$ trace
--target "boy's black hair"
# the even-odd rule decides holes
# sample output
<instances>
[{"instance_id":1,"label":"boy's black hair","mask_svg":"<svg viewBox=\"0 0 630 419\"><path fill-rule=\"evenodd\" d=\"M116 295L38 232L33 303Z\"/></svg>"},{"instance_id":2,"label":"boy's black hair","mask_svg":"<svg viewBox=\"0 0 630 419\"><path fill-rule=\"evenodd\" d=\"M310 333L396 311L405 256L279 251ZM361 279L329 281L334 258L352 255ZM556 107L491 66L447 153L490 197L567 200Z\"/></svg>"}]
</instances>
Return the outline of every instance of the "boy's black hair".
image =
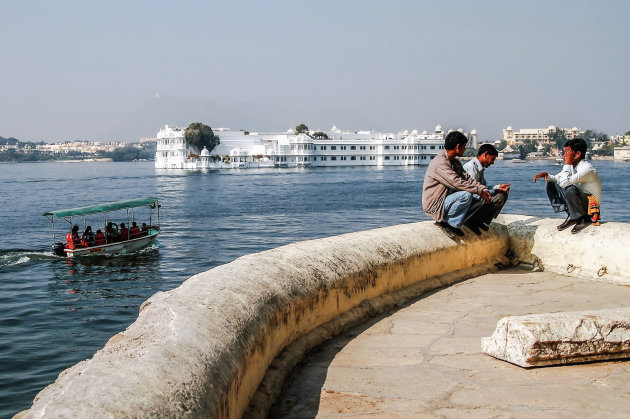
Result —
<instances>
[{"instance_id":1,"label":"boy's black hair","mask_svg":"<svg viewBox=\"0 0 630 419\"><path fill-rule=\"evenodd\" d=\"M498 152L496 148L491 144L482 144L479 149L477 153L477 156L481 156L485 153L487 153L492 156L498 156Z\"/></svg>"},{"instance_id":2,"label":"boy's black hair","mask_svg":"<svg viewBox=\"0 0 630 419\"><path fill-rule=\"evenodd\" d=\"M458 131L453 131L448 134L445 139L445 146L444 146L446 150L454 150L457 145L462 144L466 144L468 140L464 134Z\"/></svg>"},{"instance_id":3,"label":"boy's black hair","mask_svg":"<svg viewBox=\"0 0 630 419\"><path fill-rule=\"evenodd\" d=\"M585 141L583 139L579 138L574 138L576 139L569 140L565 145L565 147L569 147L575 152L581 152L581 158L584 159L587 150L587 146Z\"/></svg>"}]
</instances>

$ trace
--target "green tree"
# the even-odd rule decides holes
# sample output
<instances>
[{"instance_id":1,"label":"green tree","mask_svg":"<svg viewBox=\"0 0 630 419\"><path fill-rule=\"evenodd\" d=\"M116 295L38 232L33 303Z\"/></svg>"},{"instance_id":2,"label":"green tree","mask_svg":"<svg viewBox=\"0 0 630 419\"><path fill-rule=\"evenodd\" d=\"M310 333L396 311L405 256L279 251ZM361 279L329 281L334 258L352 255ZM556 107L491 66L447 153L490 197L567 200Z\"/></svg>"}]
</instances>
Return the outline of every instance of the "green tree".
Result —
<instances>
[{"instance_id":1,"label":"green tree","mask_svg":"<svg viewBox=\"0 0 630 419\"><path fill-rule=\"evenodd\" d=\"M552 147L552 145L550 144L544 144L543 147L543 151L545 154L546 155L550 155Z\"/></svg>"},{"instance_id":2,"label":"green tree","mask_svg":"<svg viewBox=\"0 0 630 419\"><path fill-rule=\"evenodd\" d=\"M522 159L526 159L528 153L535 152L537 151L537 144L536 140L528 139L526 139L522 145L519 145L518 150L520 154L520 158Z\"/></svg>"},{"instance_id":3,"label":"green tree","mask_svg":"<svg viewBox=\"0 0 630 419\"><path fill-rule=\"evenodd\" d=\"M124 161L129 161L136 160L140 158L140 149L132 146L125 146L123 147L119 147L115 149L111 152L111 156L112 160L117 162Z\"/></svg>"},{"instance_id":4,"label":"green tree","mask_svg":"<svg viewBox=\"0 0 630 419\"><path fill-rule=\"evenodd\" d=\"M614 146L611 142L607 142L599 149L598 154L602 156L613 156L614 154Z\"/></svg>"},{"instance_id":5,"label":"green tree","mask_svg":"<svg viewBox=\"0 0 630 419\"><path fill-rule=\"evenodd\" d=\"M302 123L295 127L295 133L298 134L304 133L308 134L309 130L307 126L303 123Z\"/></svg>"},{"instance_id":6,"label":"green tree","mask_svg":"<svg viewBox=\"0 0 630 419\"><path fill-rule=\"evenodd\" d=\"M565 143L566 143L567 139L564 130L559 128L555 128L555 129L550 131L548 135L551 143L555 145L555 147L559 150L563 149Z\"/></svg>"},{"instance_id":7,"label":"green tree","mask_svg":"<svg viewBox=\"0 0 630 419\"><path fill-rule=\"evenodd\" d=\"M607 134L593 130L588 129L584 133L582 137L585 141L587 144L587 148L590 149L592 148L592 142L604 142L609 141Z\"/></svg>"},{"instance_id":8,"label":"green tree","mask_svg":"<svg viewBox=\"0 0 630 419\"><path fill-rule=\"evenodd\" d=\"M497 150L500 151L506 148L508 144L506 140L501 140L497 146Z\"/></svg>"},{"instance_id":9,"label":"green tree","mask_svg":"<svg viewBox=\"0 0 630 419\"><path fill-rule=\"evenodd\" d=\"M318 131L320 132L315 132L313 135L313 139L320 140L327 140L329 139L328 135L324 132Z\"/></svg>"},{"instance_id":10,"label":"green tree","mask_svg":"<svg viewBox=\"0 0 630 419\"><path fill-rule=\"evenodd\" d=\"M473 147L467 147L464 153L464 157L476 157L477 155L477 149Z\"/></svg>"},{"instance_id":11,"label":"green tree","mask_svg":"<svg viewBox=\"0 0 630 419\"><path fill-rule=\"evenodd\" d=\"M210 127L202 123L196 122L189 125L185 132L185 137L189 144L196 148L200 152L205 146L210 153L220 142L219 137L215 135Z\"/></svg>"}]
</instances>

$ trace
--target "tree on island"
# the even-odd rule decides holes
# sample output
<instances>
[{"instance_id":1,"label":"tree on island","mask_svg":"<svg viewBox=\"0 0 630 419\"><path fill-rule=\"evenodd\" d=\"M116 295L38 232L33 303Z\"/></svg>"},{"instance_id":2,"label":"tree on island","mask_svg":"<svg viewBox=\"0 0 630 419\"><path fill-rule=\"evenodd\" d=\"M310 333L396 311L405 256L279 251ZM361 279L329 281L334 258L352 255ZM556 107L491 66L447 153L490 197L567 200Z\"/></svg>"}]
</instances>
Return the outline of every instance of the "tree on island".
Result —
<instances>
[{"instance_id":1,"label":"tree on island","mask_svg":"<svg viewBox=\"0 0 630 419\"><path fill-rule=\"evenodd\" d=\"M319 131L320 132L315 132L313 135L313 139L320 140L328 140L329 138L327 134L325 132Z\"/></svg>"},{"instance_id":2,"label":"tree on island","mask_svg":"<svg viewBox=\"0 0 630 419\"><path fill-rule=\"evenodd\" d=\"M297 134L305 133L308 135L309 130L307 126L303 123L302 123L297 126L296 125L295 132Z\"/></svg>"},{"instance_id":3,"label":"tree on island","mask_svg":"<svg viewBox=\"0 0 630 419\"><path fill-rule=\"evenodd\" d=\"M613 156L614 154L614 144L611 142L613 141L609 141L602 145L602 147L598 150L598 154L601 156Z\"/></svg>"},{"instance_id":4,"label":"tree on island","mask_svg":"<svg viewBox=\"0 0 630 419\"><path fill-rule=\"evenodd\" d=\"M536 140L530 139L526 139L523 144L518 146L518 150L520 154L520 158L522 159L526 159L527 155L532 152L536 152L537 150L537 144Z\"/></svg>"},{"instance_id":5,"label":"tree on island","mask_svg":"<svg viewBox=\"0 0 630 419\"><path fill-rule=\"evenodd\" d=\"M199 122L191 123L185 132L185 137L189 144L197 149L199 154L205 146L210 153L220 142L219 137L214 134L211 127Z\"/></svg>"},{"instance_id":6,"label":"tree on island","mask_svg":"<svg viewBox=\"0 0 630 419\"><path fill-rule=\"evenodd\" d=\"M555 145L557 150L562 150L567 140L564 130L559 128L555 128L554 130L550 130L548 135L551 143Z\"/></svg>"},{"instance_id":7,"label":"tree on island","mask_svg":"<svg viewBox=\"0 0 630 419\"><path fill-rule=\"evenodd\" d=\"M473 147L466 147L464 155L464 157L476 157L477 155L477 149Z\"/></svg>"},{"instance_id":8,"label":"tree on island","mask_svg":"<svg viewBox=\"0 0 630 419\"><path fill-rule=\"evenodd\" d=\"M608 135L602 132L599 132L595 130L588 129L584 132L583 137L582 137L587 144L587 148L590 149L592 148L592 143L593 141L598 142L604 142L604 143L609 141Z\"/></svg>"}]
</instances>

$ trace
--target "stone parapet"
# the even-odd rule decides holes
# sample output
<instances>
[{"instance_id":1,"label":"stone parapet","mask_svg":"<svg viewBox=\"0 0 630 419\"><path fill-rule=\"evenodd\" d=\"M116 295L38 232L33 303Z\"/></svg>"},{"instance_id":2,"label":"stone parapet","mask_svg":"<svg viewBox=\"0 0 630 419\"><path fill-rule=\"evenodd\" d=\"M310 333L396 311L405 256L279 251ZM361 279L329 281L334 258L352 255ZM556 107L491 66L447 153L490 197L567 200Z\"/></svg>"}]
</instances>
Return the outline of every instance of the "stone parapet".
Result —
<instances>
[{"instance_id":1,"label":"stone parapet","mask_svg":"<svg viewBox=\"0 0 630 419\"><path fill-rule=\"evenodd\" d=\"M620 255L627 251L628 225L611 223L586 229L577 236L554 230L559 221L519 216L504 216L479 238L470 232L454 242L431 222L401 225L297 243L242 257L230 263L193 276L176 289L155 294L141 306L138 319L124 331L114 336L93 357L62 372L56 381L38 394L29 410L19 413L18 417L147 417L242 417L250 403L271 397L282 377L277 369L289 369L310 348L343 329L414 295L493 270L495 265L508 264L507 253L513 254L512 259L533 263L538 268L576 275L625 281L626 261ZM603 265L607 273L598 277ZM574 269L567 273L569 263Z\"/></svg>"},{"instance_id":2,"label":"stone parapet","mask_svg":"<svg viewBox=\"0 0 630 419\"><path fill-rule=\"evenodd\" d=\"M59 416L64 417L241 417L274 359L297 338L316 335L319 328L331 328L324 337L362 318L365 313L376 312L405 296L404 289L424 283L418 293L495 269L495 263L504 263L508 245L507 229L497 226L480 238L470 233L457 241L451 240L430 221L390 227L297 243L242 257L230 263L193 276L176 289L155 294L141 306L138 319L124 331L114 336L93 357L62 372L56 381L38 394L29 410L19 413L19 417ZM322 340L315 338L301 350L307 350Z\"/></svg>"},{"instance_id":3,"label":"stone parapet","mask_svg":"<svg viewBox=\"0 0 630 419\"><path fill-rule=\"evenodd\" d=\"M630 285L630 260L627 256L630 249L630 225L623 223L603 223L599 226L590 226L575 235L568 229L558 233L557 227L563 220L515 215L502 215L498 220L508 228L510 240L510 248L521 261L532 263L535 268L568 276L576 276L626 285Z\"/></svg>"}]
</instances>

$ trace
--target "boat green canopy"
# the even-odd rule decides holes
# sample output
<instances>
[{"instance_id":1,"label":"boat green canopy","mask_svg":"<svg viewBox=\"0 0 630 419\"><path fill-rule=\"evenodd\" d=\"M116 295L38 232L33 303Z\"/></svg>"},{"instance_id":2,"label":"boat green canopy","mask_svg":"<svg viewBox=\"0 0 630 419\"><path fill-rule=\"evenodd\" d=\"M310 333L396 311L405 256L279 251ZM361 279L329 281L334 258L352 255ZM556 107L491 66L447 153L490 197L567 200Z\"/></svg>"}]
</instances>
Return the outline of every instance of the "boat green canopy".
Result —
<instances>
[{"instance_id":1,"label":"boat green canopy","mask_svg":"<svg viewBox=\"0 0 630 419\"><path fill-rule=\"evenodd\" d=\"M55 216L59 218L70 217L80 215L85 215L112 211L149 205L153 208L159 200L157 198L149 197L113 202L89 206L67 209L53 211L49 211L43 214L43 216Z\"/></svg>"}]
</instances>

